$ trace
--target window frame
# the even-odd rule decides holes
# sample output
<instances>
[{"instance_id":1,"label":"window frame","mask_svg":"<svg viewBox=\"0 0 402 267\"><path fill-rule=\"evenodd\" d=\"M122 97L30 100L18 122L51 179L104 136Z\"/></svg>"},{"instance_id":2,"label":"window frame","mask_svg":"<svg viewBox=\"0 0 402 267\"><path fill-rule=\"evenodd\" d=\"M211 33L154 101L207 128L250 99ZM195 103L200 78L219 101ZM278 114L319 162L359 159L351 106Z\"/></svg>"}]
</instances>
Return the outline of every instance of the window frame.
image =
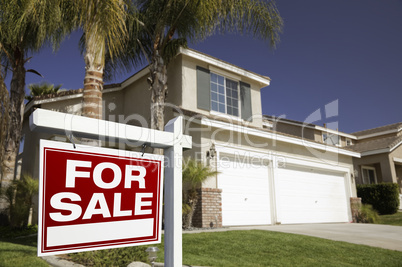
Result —
<instances>
[{"instance_id":1,"label":"window frame","mask_svg":"<svg viewBox=\"0 0 402 267\"><path fill-rule=\"evenodd\" d=\"M374 184L378 184L376 172L376 168L371 166L363 166L365 165L361 166L361 168L362 180L363 184L372 184L370 180L370 177L365 177L364 170L373 171L374 177Z\"/></svg>"},{"instance_id":2,"label":"window frame","mask_svg":"<svg viewBox=\"0 0 402 267\"><path fill-rule=\"evenodd\" d=\"M345 145L348 146L353 145L352 139L350 138L346 138L345 141ZM348 143L349 141L349 145Z\"/></svg>"},{"instance_id":3,"label":"window frame","mask_svg":"<svg viewBox=\"0 0 402 267\"><path fill-rule=\"evenodd\" d=\"M326 132L322 132L322 141L324 144L338 146L338 147L341 146L341 139L340 135L339 135L332 133ZM327 140L333 136L337 136L337 142L336 144L328 143L325 141ZM327 136L327 138L324 138L324 136ZM330 140L332 140L331 138Z\"/></svg>"},{"instance_id":4,"label":"window frame","mask_svg":"<svg viewBox=\"0 0 402 267\"><path fill-rule=\"evenodd\" d=\"M241 117L241 111L240 88L240 81L226 76L210 70L210 113L213 114L217 113L221 115L230 116L237 119ZM233 96L228 96L228 90L234 90L228 87L228 81L236 83L236 91L237 95L235 99ZM223 86L224 95L224 103L220 101L219 96L222 95L219 91L219 86ZM233 100L237 101L237 105L233 105L234 101L228 107L228 98L231 98L232 102ZM228 113L228 108L237 109L237 115L234 115L235 112ZM219 104L224 104L225 112L220 111ZM213 75L217 75L217 82L213 81ZM217 90L213 92L213 84L216 84ZM219 83L220 76L223 80L223 85ZM217 105L217 110L213 107L215 102ZM213 94L216 94L216 101L214 98Z\"/></svg>"}]
</instances>

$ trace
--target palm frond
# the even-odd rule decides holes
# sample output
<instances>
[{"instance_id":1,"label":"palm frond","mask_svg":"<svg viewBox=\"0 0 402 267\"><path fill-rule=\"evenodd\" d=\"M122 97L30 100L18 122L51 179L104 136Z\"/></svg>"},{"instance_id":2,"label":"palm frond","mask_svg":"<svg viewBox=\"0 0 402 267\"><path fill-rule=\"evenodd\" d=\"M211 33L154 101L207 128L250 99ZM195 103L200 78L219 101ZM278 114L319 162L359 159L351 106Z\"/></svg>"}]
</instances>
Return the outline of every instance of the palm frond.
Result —
<instances>
[{"instance_id":1,"label":"palm frond","mask_svg":"<svg viewBox=\"0 0 402 267\"><path fill-rule=\"evenodd\" d=\"M184 160L185 164L183 167L182 178L183 176L183 187L187 187L193 189L194 189L201 186L202 182L203 182L208 178L214 176L218 174L218 172L213 170L208 166L205 165L201 162L197 161L193 159L188 159L190 160L185 161Z\"/></svg>"}]
</instances>

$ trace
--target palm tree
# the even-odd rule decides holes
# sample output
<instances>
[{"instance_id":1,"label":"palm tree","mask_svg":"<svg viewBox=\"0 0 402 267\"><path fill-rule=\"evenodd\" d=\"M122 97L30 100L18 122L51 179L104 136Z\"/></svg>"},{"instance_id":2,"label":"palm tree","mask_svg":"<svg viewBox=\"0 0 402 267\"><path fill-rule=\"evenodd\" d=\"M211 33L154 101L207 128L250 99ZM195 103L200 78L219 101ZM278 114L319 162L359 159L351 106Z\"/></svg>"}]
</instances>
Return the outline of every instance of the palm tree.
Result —
<instances>
[{"instance_id":1,"label":"palm tree","mask_svg":"<svg viewBox=\"0 0 402 267\"><path fill-rule=\"evenodd\" d=\"M151 92L151 128L163 130L164 124L164 105L167 94L167 65L175 56L181 46L186 47L188 41L195 42L201 41L214 33L237 32L248 34L266 41L273 47L277 44L283 23L274 1L264 0L204 0L200 1L188 0L138 0L134 23L130 25L130 50L127 56L135 57L141 51L141 57L148 59L150 75L148 79Z\"/></svg>"},{"instance_id":2,"label":"palm tree","mask_svg":"<svg viewBox=\"0 0 402 267\"><path fill-rule=\"evenodd\" d=\"M15 162L21 137L23 117L25 92L25 80L26 72L33 72L39 74L33 70L28 70L24 67L31 57L27 56L31 53L38 51L47 41L58 44L64 33L61 27L61 17L62 1L54 0L0 0L0 58L5 71L12 70L12 77L10 87L9 115L10 121L4 147L4 155L2 169L1 185L7 185L14 177Z\"/></svg>"},{"instance_id":3,"label":"palm tree","mask_svg":"<svg viewBox=\"0 0 402 267\"><path fill-rule=\"evenodd\" d=\"M188 159L190 160L184 161L183 168L182 176L183 196L183 228L192 228L192 220L196 206L198 202L198 198L199 196L197 191L205 180L210 177L217 175L218 173L217 171L213 171L209 166L205 166L202 162L199 162L193 159Z\"/></svg>"},{"instance_id":4,"label":"palm tree","mask_svg":"<svg viewBox=\"0 0 402 267\"><path fill-rule=\"evenodd\" d=\"M51 94L57 94L62 85L61 84L54 86L54 84L52 84L45 82L41 82L43 83L35 84L30 84L27 86L30 91L30 95L25 96L25 99L29 100L28 101L32 100L35 96L39 96Z\"/></svg>"},{"instance_id":5,"label":"palm tree","mask_svg":"<svg viewBox=\"0 0 402 267\"><path fill-rule=\"evenodd\" d=\"M106 54L112 61L122 51L127 39L126 21L128 9L128 1L120 0L70 0L68 8L64 11L73 17L72 21L74 25L82 29L83 33L81 40L84 52L85 67L85 71L82 115L93 118L102 119L102 103L103 77Z\"/></svg>"},{"instance_id":6,"label":"palm tree","mask_svg":"<svg viewBox=\"0 0 402 267\"><path fill-rule=\"evenodd\" d=\"M4 81L3 75L1 69L0 70L0 146L1 148L5 146L8 127L10 123L8 109L9 111L9 94L5 84ZM3 165L3 159L5 151L6 150L2 149L0 151L0 178L2 173Z\"/></svg>"}]
</instances>

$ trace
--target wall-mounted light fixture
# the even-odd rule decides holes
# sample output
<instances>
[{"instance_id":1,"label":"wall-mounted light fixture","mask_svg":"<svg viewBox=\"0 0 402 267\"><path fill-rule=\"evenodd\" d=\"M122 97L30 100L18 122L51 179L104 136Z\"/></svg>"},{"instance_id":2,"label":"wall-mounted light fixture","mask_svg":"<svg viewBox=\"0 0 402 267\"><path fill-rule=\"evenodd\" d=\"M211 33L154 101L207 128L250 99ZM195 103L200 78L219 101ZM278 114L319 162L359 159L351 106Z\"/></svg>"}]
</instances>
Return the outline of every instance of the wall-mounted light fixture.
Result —
<instances>
[{"instance_id":1,"label":"wall-mounted light fixture","mask_svg":"<svg viewBox=\"0 0 402 267\"><path fill-rule=\"evenodd\" d=\"M215 157L216 155L216 151L215 146L216 145L212 144L209 150L209 152L208 150L206 154L207 158L207 159L211 159Z\"/></svg>"}]
</instances>

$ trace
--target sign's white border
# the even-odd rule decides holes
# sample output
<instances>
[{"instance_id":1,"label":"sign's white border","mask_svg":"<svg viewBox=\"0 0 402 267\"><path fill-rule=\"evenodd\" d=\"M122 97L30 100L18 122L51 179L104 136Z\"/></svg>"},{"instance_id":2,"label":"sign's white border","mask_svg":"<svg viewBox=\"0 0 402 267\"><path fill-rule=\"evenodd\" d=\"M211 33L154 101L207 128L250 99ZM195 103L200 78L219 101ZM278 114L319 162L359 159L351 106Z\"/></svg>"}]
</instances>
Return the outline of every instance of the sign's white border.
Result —
<instances>
[{"instance_id":1,"label":"sign's white border","mask_svg":"<svg viewBox=\"0 0 402 267\"><path fill-rule=\"evenodd\" d=\"M163 170L164 162L163 164L164 157L161 155L150 154L146 153L144 154L137 152L98 147L95 147L77 144L74 149L73 144L46 140L40 140L40 147L39 190L39 202L38 225L38 245L37 250L38 256L44 256L78 252L114 248L161 243L162 223L163 188ZM161 162L160 169L160 186L161 186L159 198L159 222L157 222L158 228L158 236L156 241L146 241L146 240L133 243L114 244L98 245L93 247L89 246L83 246L75 248L70 248L48 252L42 252L42 245L44 244L43 235L43 212L45 212L43 208L44 178L44 172L43 168L44 160L44 148L50 148L68 150L74 153L85 153L106 154L112 157L123 157L128 158L128 157L152 160L156 160ZM121 231L117 231L117 236L113 239L121 239L125 233ZM72 240L71 242L80 242L81 236L75 236L78 238L76 241L74 236L71 236ZM141 219L137 221L138 226L142 225ZM93 227L89 225L81 225L84 227ZM104 237L109 240L112 237ZM140 233L132 233L131 234L137 235ZM153 230L148 228L148 232ZM63 232L58 231L59 234Z\"/></svg>"}]
</instances>

